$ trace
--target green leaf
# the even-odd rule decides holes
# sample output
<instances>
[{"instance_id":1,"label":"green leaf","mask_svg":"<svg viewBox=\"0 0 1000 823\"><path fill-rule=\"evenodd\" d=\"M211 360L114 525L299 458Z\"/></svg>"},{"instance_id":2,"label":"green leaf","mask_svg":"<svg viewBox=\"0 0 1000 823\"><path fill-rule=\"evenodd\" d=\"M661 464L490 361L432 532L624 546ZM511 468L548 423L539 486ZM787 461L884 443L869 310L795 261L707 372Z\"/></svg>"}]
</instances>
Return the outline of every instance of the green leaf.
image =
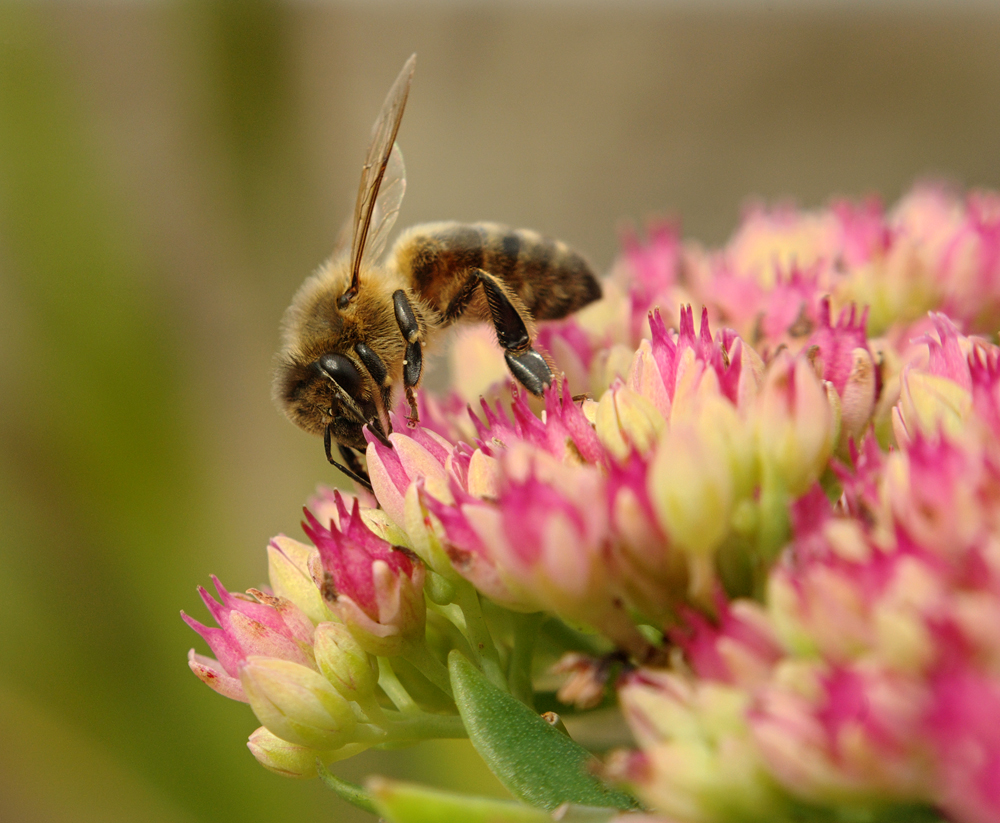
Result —
<instances>
[{"instance_id":1,"label":"green leaf","mask_svg":"<svg viewBox=\"0 0 1000 823\"><path fill-rule=\"evenodd\" d=\"M596 759L587 750L554 728L520 701L496 688L460 653L453 651L449 657L449 670L456 704L471 741L479 754L504 786L516 797L532 805L551 810L565 803L622 809L636 808L635 800L622 792L606 787L590 770Z\"/></svg>"},{"instance_id":2,"label":"green leaf","mask_svg":"<svg viewBox=\"0 0 1000 823\"><path fill-rule=\"evenodd\" d=\"M367 783L378 813L393 823L437 823L448 820L455 820L464 823L552 823L552 818L545 812L516 802L450 793L413 784L388 780L381 778L372 778Z\"/></svg>"},{"instance_id":3,"label":"green leaf","mask_svg":"<svg viewBox=\"0 0 1000 823\"><path fill-rule=\"evenodd\" d=\"M368 787L379 814L392 823L439 823L444 820L458 820L464 823L551 823L556 816L561 823L606 823L618 814L616 809L587 807L568 805L559 809L558 815L551 816L545 811L511 801L450 793L410 783L394 781L376 777L368 780Z\"/></svg>"},{"instance_id":4,"label":"green leaf","mask_svg":"<svg viewBox=\"0 0 1000 823\"><path fill-rule=\"evenodd\" d=\"M358 808L373 814L379 813L370 795L360 786L333 775L319 759L317 759L317 772L324 784L342 799Z\"/></svg>"}]
</instances>

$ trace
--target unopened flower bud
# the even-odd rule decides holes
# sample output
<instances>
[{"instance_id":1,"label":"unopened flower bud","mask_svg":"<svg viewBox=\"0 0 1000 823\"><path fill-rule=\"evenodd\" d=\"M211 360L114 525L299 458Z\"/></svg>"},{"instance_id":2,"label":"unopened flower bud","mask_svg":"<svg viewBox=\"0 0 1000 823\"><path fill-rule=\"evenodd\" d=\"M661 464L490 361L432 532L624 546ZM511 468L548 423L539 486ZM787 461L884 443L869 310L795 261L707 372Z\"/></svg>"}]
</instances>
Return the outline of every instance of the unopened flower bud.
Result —
<instances>
[{"instance_id":1,"label":"unopened flower bud","mask_svg":"<svg viewBox=\"0 0 1000 823\"><path fill-rule=\"evenodd\" d=\"M349 629L363 649L371 654L387 656L400 654L406 641L422 637L425 623L425 606L422 589L425 573L424 566L413 553L391 545L373 533L362 521L356 500L350 512L338 494L339 524L322 525L307 511L306 531L318 548L321 564L313 566L314 578L324 597Z\"/></svg>"},{"instance_id":2,"label":"unopened flower bud","mask_svg":"<svg viewBox=\"0 0 1000 823\"><path fill-rule=\"evenodd\" d=\"M662 528L678 546L688 552L703 555L715 550L729 531L732 509L748 485L750 454L745 424L729 402L720 398L707 398L697 419L673 427L658 445L649 477L649 495Z\"/></svg>"},{"instance_id":3,"label":"unopened flower bud","mask_svg":"<svg viewBox=\"0 0 1000 823\"><path fill-rule=\"evenodd\" d=\"M271 657L313 667L312 646L314 629L309 617L290 600L252 589L244 595L229 592L213 577L221 602L217 601L203 588L199 587L203 600L220 627L214 628L205 625L181 612L182 617L208 644L216 656L215 660L199 654L192 649L189 655L189 667L202 681L225 696L245 702L247 698L240 683L239 672L249 655Z\"/></svg>"},{"instance_id":4,"label":"unopened flower bud","mask_svg":"<svg viewBox=\"0 0 1000 823\"><path fill-rule=\"evenodd\" d=\"M867 349L859 347L853 350L851 370L841 396L841 442L846 444L849 440L859 441L870 421L875 408L876 394L876 369L870 353Z\"/></svg>"},{"instance_id":5,"label":"unopened flower bud","mask_svg":"<svg viewBox=\"0 0 1000 823\"><path fill-rule=\"evenodd\" d=\"M748 694L736 688L713 681L686 680L674 674L639 669L618 691L624 713L643 753L616 753L608 760L606 775L632 784L641 799L671 820L733 820L759 815L761 819L783 819L782 798L766 772L749 736L746 721Z\"/></svg>"},{"instance_id":6,"label":"unopened flower bud","mask_svg":"<svg viewBox=\"0 0 1000 823\"><path fill-rule=\"evenodd\" d=\"M350 741L356 722L354 713L345 699L324 676L305 666L282 660L251 656L241 670L240 679L252 709L261 723L277 736L291 743L327 750L336 748Z\"/></svg>"},{"instance_id":7,"label":"unopened flower bud","mask_svg":"<svg viewBox=\"0 0 1000 823\"><path fill-rule=\"evenodd\" d=\"M605 447L619 460L625 460L633 450L643 454L651 450L666 426L665 419L652 402L619 381L614 384L602 397L597 407L596 428L598 436Z\"/></svg>"},{"instance_id":8,"label":"unopened flower bud","mask_svg":"<svg viewBox=\"0 0 1000 823\"><path fill-rule=\"evenodd\" d=\"M316 761L318 753L316 749L293 744L278 737L263 726L253 732L248 739L247 746L259 763L272 772L283 776L299 778L311 778L317 775Z\"/></svg>"},{"instance_id":9,"label":"unopened flower bud","mask_svg":"<svg viewBox=\"0 0 1000 823\"><path fill-rule=\"evenodd\" d=\"M377 619L372 617L359 603L347 596L338 596L337 609L339 615L359 644L368 653L379 656L392 656L401 654L406 643L421 638L424 633L426 613L422 589L425 572L423 565L413 564L411 576L392 568L385 560L375 560L370 567L378 610Z\"/></svg>"},{"instance_id":10,"label":"unopened flower bud","mask_svg":"<svg viewBox=\"0 0 1000 823\"><path fill-rule=\"evenodd\" d=\"M924 371L907 368L901 377L899 405L893 410L893 429L898 443L907 443L919 432L935 437L939 430L954 435L961 433L972 404L971 393L964 387L951 379Z\"/></svg>"},{"instance_id":11,"label":"unopened flower bud","mask_svg":"<svg viewBox=\"0 0 1000 823\"><path fill-rule=\"evenodd\" d=\"M344 624L331 622L322 623L316 628L314 649L317 663L321 671L335 688L348 700L356 700L358 696L365 697L371 694L377 685L377 679L370 657L360 646Z\"/></svg>"},{"instance_id":12,"label":"unopened flower bud","mask_svg":"<svg viewBox=\"0 0 1000 823\"><path fill-rule=\"evenodd\" d=\"M807 359L780 353L770 365L758 398L757 409L758 454L767 478L769 471L774 478L780 480L788 493L794 496L802 495L822 473L830 458L835 435L836 421L827 389L817 376Z\"/></svg>"},{"instance_id":13,"label":"unopened flower bud","mask_svg":"<svg viewBox=\"0 0 1000 823\"><path fill-rule=\"evenodd\" d=\"M248 739L247 747L261 765L273 772L282 776L296 778L312 778L317 776L317 761L327 764L351 757L371 747L372 741L356 741L332 750L323 750L291 743L278 737L263 726L253 732Z\"/></svg>"},{"instance_id":14,"label":"unopened flower bud","mask_svg":"<svg viewBox=\"0 0 1000 823\"><path fill-rule=\"evenodd\" d=\"M398 433L389 436L394 447L388 448L372 436L366 454L369 475L381 507L392 521L401 528L407 529L405 505L408 490L420 479L432 495L450 505L453 501L443 461L443 457L451 447L446 441L435 440L432 432L422 432L427 439L424 446L413 437Z\"/></svg>"},{"instance_id":15,"label":"unopened flower bud","mask_svg":"<svg viewBox=\"0 0 1000 823\"><path fill-rule=\"evenodd\" d=\"M664 378L654 357L651 344L648 339L643 339L640 343L632 362L627 381L629 388L638 393L651 402L665 420L670 419L671 399Z\"/></svg>"},{"instance_id":16,"label":"unopened flower bud","mask_svg":"<svg viewBox=\"0 0 1000 823\"><path fill-rule=\"evenodd\" d=\"M272 539L267 549L269 578L274 594L292 601L315 623L330 619L330 614L321 597L309 573L309 557L316 549L283 535Z\"/></svg>"}]
</instances>

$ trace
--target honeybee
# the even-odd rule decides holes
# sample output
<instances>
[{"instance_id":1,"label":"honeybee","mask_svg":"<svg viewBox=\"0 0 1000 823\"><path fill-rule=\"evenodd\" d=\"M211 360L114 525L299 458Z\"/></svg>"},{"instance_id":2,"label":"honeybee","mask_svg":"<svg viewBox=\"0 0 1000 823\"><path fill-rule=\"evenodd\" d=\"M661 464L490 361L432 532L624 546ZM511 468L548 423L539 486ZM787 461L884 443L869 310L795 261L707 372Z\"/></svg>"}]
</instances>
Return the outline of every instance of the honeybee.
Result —
<instances>
[{"instance_id":1,"label":"honeybee","mask_svg":"<svg viewBox=\"0 0 1000 823\"><path fill-rule=\"evenodd\" d=\"M413 54L393 83L376 121L362 171L349 240L299 288L285 314L273 385L274 399L292 421L308 432L323 435L328 461L364 484L368 479L353 450L365 450L364 426L387 445L394 387L401 382L407 395L412 426L418 421L414 390L421 382L424 349L441 330L460 320L489 320L493 324L510 372L530 393L541 394L553 381L551 365L532 345L535 332L533 320L559 319L601 297L601 286L584 259L562 243L529 230L516 230L493 223L464 224L448 222L419 225L402 233L385 262L379 262L405 193L405 171L401 152L395 142L415 68ZM335 441L347 467L335 460L330 449Z\"/></svg>"}]
</instances>

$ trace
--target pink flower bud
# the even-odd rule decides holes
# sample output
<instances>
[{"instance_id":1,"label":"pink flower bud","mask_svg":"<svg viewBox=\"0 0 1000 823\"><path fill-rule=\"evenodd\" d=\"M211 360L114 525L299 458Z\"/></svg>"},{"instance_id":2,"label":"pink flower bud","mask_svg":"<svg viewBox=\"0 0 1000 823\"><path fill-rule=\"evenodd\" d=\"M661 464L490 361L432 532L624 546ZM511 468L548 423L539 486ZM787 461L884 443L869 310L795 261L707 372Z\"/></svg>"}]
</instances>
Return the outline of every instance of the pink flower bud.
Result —
<instances>
[{"instance_id":1,"label":"pink flower bud","mask_svg":"<svg viewBox=\"0 0 1000 823\"><path fill-rule=\"evenodd\" d=\"M222 603L218 602L203 588L199 587L200 594L220 628L209 628L182 612L182 617L208 644L218 660L213 660L190 651L189 664L193 672L208 685L226 696L246 702L247 698L240 685L240 672L248 657L253 655L289 661L300 665L315 667L312 655L313 624L305 614L289 600L252 590L246 595L230 594L215 577L212 577Z\"/></svg>"},{"instance_id":2,"label":"pink flower bud","mask_svg":"<svg viewBox=\"0 0 1000 823\"><path fill-rule=\"evenodd\" d=\"M604 450L590 423L573 399L567 383L563 381L545 392L545 411L544 422L533 413L523 392L515 391L511 408L513 420L508 417L498 402L494 410L485 400L481 400L485 423L473 414L473 419L480 442L480 451L492 455L499 449L508 448L517 443L525 443L541 448L558 459L568 461L581 459L593 463L599 463L606 459Z\"/></svg>"},{"instance_id":3,"label":"pink flower bud","mask_svg":"<svg viewBox=\"0 0 1000 823\"><path fill-rule=\"evenodd\" d=\"M961 335L949 319L939 314L931 314L932 329L912 342L916 346L926 345L926 356L917 355L901 374L900 402L893 412L893 427L898 442L906 443L919 432L934 437L940 430L957 437L966 427L966 423L973 411L982 414L981 419L996 436L997 408L996 378L998 349L982 340Z\"/></svg>"},{"instance_id":4,"label":"pink flower bud","mask_svg":"<svg viewBox=\"0 0 1000 823\"><path fill-rule=\"evenodd\" d=\"M963 553L976 542L986 539L994 520L992 495L999 491L995 468L988 465L973 448L967 449L947 438L932 439L918 433L906 447L890 455L885 475L885 490L894 517L918 543L944 556Z\"/></svg>"},{"instance_id":5,"label":"pink flower bud","mask_svg":"<svg viewBox=\"0 0 1000 823\"><path fill-rule=\"evenodd\" d=\"M970 411L972 399L968 390L950 379L907 366L901 377L900 403L893 409L893 433L900 444L908 443L919 432L933 437L941 430L956 436L964 427L964 422Z\"/></svg>"},{"instance_id":6,"label":"pink flower bud","mask_svg":"<svg viewBox=\"0 0 1000 823\"><path fill-rule=\"evenodd\" d=\"M334 609L362 647L371 654L382 655L399 654L405 641L422 637L424 629L425 607L422 589L425 575L423 564L409 551L391 545L373 533L362 521L357 500L349 513L340 495L335 493L339 512L339 526L331 522L329 527L323 527L307 509L304 529L318 549L321 567L313 570L314 579L328 604Z\"/></svg>"},{"instance_id":7,"label":"pink flower bud","mask_svg":"<svg viewBox=\"0 0 1000 823\"><path fill-rule=\"evenodd\" d=\"M509 609L520 612L538 611L542 606L534 599L523 592L512 590L498 568L497 561L487 543L480 535L493 533L500 528L501 515L493 505L464 494L457 490L458 504L452 507L446 506L430 496L422 497L423 503L437 519L441 529L443 546L455 571L491 599Z\"/></svg>"},{"instance_id":8,"label":"pink flower bud","mask_svg":"<svg viewBox=\"0 0 1000 823\"><path fill-rule=\"evenodd\" d=\"M778 643L767 615L759 605L749 600L727 601L717 596L717 616L715 621L710 621L701 614L690 609L684 611L683 625L668 632L670 639L684 650L685 656L694 671L699 677L731 684L750 689L768 680L774 666L783 655L783 650Z\"/></svg>"},{"instance_id":9,"label":"pink flower bud","mask_svg":"<svg viewBox=\"0 0 1000 823\"><path fill-rule=\"evenodd\" d=\"M666 327L658 310L650 313L651 340L650 351L671 404L667 409L657 393L645 395L669 420L679 415L675 409L680 404L685 415L697 396L721 395L735 405L742 405L755 388L755 363L744 363L745 348L737 337L728 331L718 333L714 340L710 330L707 309L703 308L699 332L695 331L692 307L686 306L681 310L679 328L675 336ZM648 379L643 372L650 370L641 346L630 379L634 386L644 386Z\"/></svg>"},{"instance_id":10,"label":"pink flower bud","mask_svg":"<svg viewBox=\"0 0 1000 823\"><path fill-rule=\"evenodd\" d=\"M526 603L552 611L572 621L596 626L625 648L644 652L649 644L643 640L628 617L612 571L606 481L599 471L587 465L567 466L544 453L531 451L524 446L507 451L502 459L505 480L495 504L482 504L476 514L485 515L468 521L509 590Z\"/></svg>"},{"instance_id":11,"label":"pink flower bud","mask_svg":"<svg viewBox=\"0 0 1000 823\"><path fill-rule=\"evenodd\" d=\"M623 711L642 752L614 754L608 764L607 775L631 784L645 803L672 820L694 821L740 819L757 816L781 819L784 799L771 779L749 733L745 716L749 700L748 695L737 688L712 681L698 681L673 673L641 669L626 679L618 691Z\"/></svg>"},{"instance_id":12,"label":"pink flower bud","mask_svg":"<svg viewBox=\"0 0 1000 823\"><path fill-rule=\"evenodd\" d=\"M423 481L429 491L448 503L452 503L445 463L452 447L432 432L418 428L410 435L400 432L389 435L394 448L389 449L370 434L367 452L368 469L371 481L380 505L397 526L406 528L405 500L408 489L419 480Z\"/></svg>"},{"instance_id":13,"label":"pink flower bud","mask_svg":"<svg viewBox=\"0 0 1000 823\"><path fill-rule=\"evenodd\" d=\"M672 545L669 538L659 524L651 498L648 480L649 464L637 457L623 464L614 463L610 468L607 487L608 503L613 536L612 553L615 574L629 603L657 626L674 618L677 604L684 601L689 591L689 560L680 548Z\"/></svg>"},{"instance_id":14,"label":"pink flower bud","mask_svg":"<svg viewBox=\"0 0 1000 823\"><path fill-rule=\"evenodd\" d=\"M938 770L936 785L940 806L949 818L966 823L991 823L996 820L1000 811L1000 792L998 788L998 765L1000 761L1000 730L996 721L1000 710L1000 684L995 677L961 665L940 671L931 681L933 706L925 718Z\"/></svg>"},{"instance_id":15,"label":"pink flower bud","mask_svg":"<svg viewBox=\"0 0 1000 823\"><path fill-rule=\"evenodd\" d=\"M799 797L816 803L862 803L867 800L915 802L927 796L929 752L921 751L911 732L918 727L925 697L918 683L879 666L830 668L804 662L784 673L784 679L761 692L749 716L753 737L768 767L777 780Z\"/></svg>"}]
</instances>

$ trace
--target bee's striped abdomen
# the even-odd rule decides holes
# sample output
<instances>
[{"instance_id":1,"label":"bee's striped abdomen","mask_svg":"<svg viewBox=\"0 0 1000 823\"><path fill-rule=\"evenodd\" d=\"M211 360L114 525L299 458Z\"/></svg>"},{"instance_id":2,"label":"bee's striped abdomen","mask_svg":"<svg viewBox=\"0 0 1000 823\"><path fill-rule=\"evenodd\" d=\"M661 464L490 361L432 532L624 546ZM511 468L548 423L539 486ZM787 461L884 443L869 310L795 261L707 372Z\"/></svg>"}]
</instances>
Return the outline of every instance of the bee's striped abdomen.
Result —
<instances>
[{"instance_id":1,"label":"bee's striped abdomen","mask_svg":"<svg viewBox=\"0 0 1000 823\"><path fill-rule=\"evenodd\" d=\"M409 230L395 245L396 266L406 275L419 295L444 314L452 300L466 284L465 271L480 268L502 281L522 302L534 318L540 320L559 319L601 297L600 285L586 261L565 244L530 230L518 230L494 223L463 224L451 222L421 225Z\"/></svg>"}]
</instances>

